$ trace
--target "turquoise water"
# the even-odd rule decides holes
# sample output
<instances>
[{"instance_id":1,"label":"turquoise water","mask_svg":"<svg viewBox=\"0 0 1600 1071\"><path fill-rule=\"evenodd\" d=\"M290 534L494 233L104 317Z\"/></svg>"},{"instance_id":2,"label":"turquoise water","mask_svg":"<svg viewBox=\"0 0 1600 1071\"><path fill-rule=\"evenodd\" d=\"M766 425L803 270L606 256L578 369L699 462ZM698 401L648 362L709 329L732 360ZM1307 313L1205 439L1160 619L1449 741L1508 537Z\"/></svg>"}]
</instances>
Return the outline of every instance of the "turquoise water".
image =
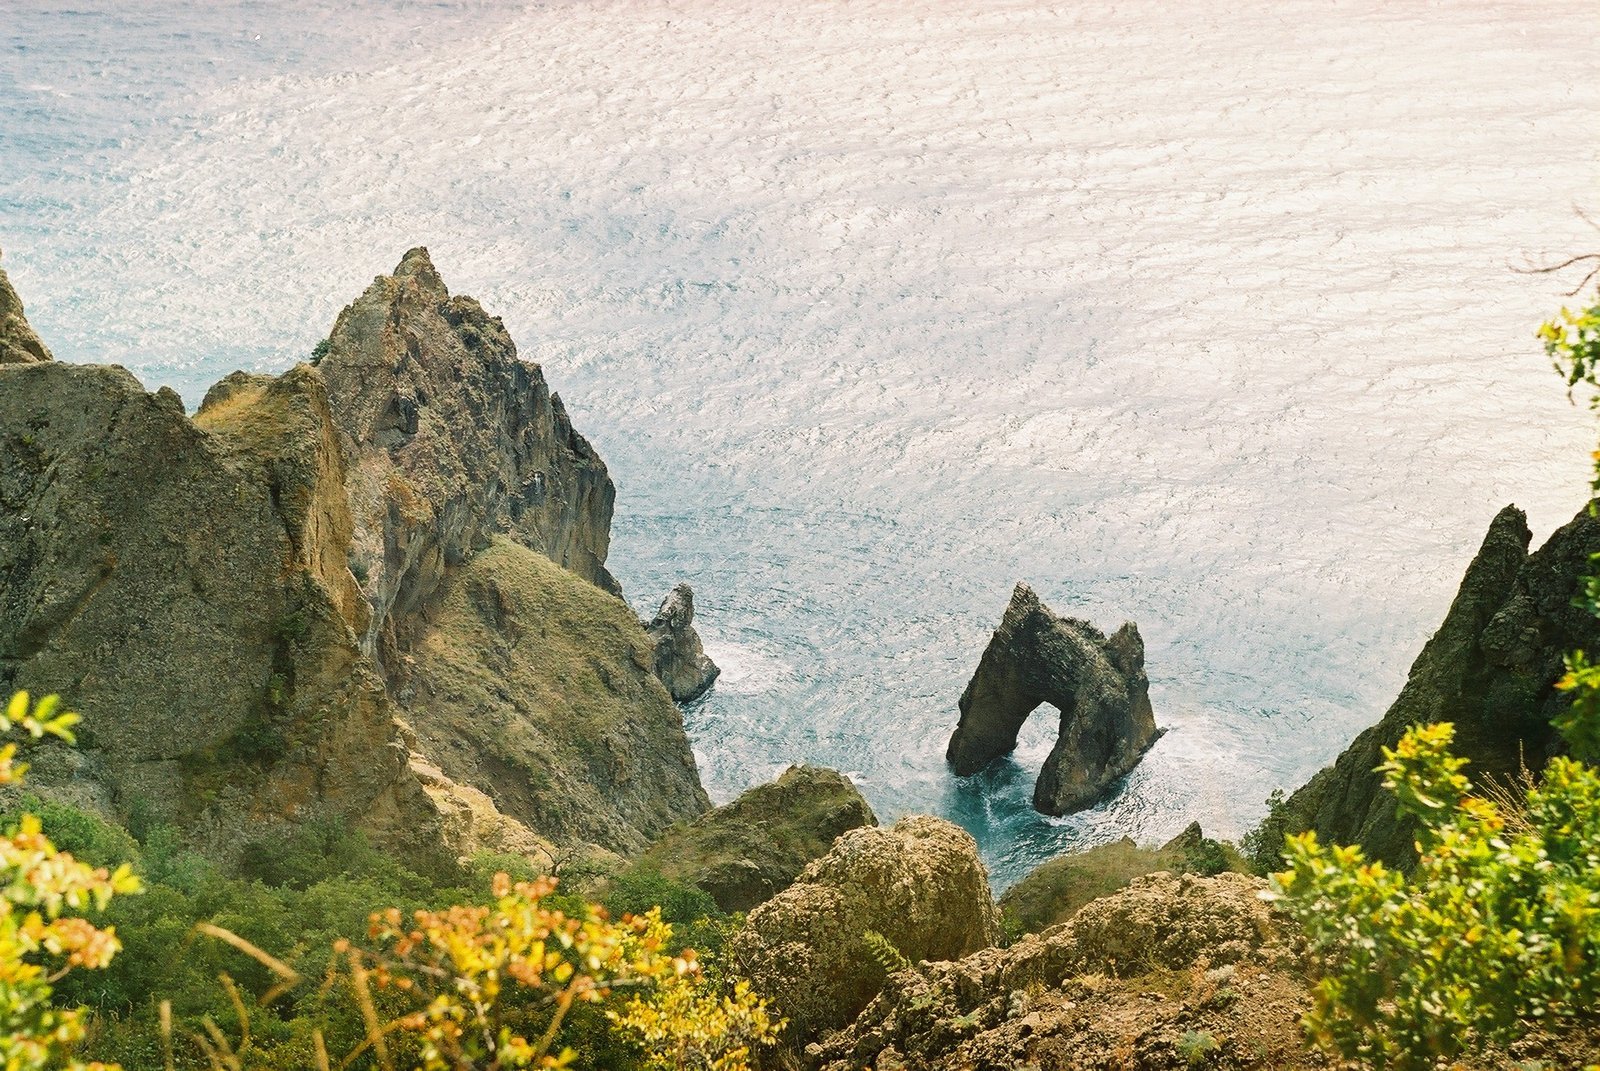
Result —
<instances>
[{"instance_id":1,"label":"turquoise water","mask_svg":"<svg viewBox=\"0 0 1600 1071\"><path fill-rule=\"evenodd\" d=\"M1194 819L1222 836L1247 828L1273 787L1294 787L1383 711L1497 508L1516 500L1542 537L1582 502L1589 431L1539 357L1530 329L1565 287L1510 268L1594 244L1570 206L1592 202L1600 83L1600 47L1570 30L1578 5L1213 4L853 3L347 3L60 5L10 0L0 15L0 246L37 329L64 359L117 362L197 403L206 385L235 367L277 369L308 353L342 306L413 244L427 244L448 283L499 313L608 460L620 490L611 566L642 613L680 579L694 584L702 631L725 676L688 718L706 785L720 801L800 760L849 771L884 817L931 810L973 830L1000 885L1054 852L1122 835L1161 840ZM1026 802L1054 729L1041 711L1012 762L963 782L942 765L957 698L1019 578L1061 612L1142 628L1158 721L1171 729L1107 805L1061 821L1034 815Z\"/></svg>"}]
</instances>

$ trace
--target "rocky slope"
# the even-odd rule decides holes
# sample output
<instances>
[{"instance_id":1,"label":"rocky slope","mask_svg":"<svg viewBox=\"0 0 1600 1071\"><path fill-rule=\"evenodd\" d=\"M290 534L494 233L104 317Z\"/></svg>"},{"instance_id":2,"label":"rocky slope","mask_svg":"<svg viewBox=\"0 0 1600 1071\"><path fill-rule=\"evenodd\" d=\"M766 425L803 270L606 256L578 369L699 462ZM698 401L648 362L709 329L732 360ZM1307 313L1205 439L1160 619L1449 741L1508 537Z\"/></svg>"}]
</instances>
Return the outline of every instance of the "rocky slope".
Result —
<instances>
[{"instance_id":1,"label":"rocky slope","mask_svg":"<svg viewBox=\"0 0 1600 1071\"><path fill-rule=\"evenodd\" d=\"M1036 707L1048 703L1060 711L1059 735L1036 783L1033 804L1042 814L1063 815L1094 805L1117 779L1128 773L1159 736L1149 701L1142 640L1131 622L1109 639L1088 623L1054 615L1026 583L1019 583L974 675L959 701L960 721L948 745L947 758L958 775L970 775L1014 749L1021 726Z\"/></svg>"},{"instance_id":2,"label":"rocky slope","mask_svg":"<svg viewBox=\"0 0 1600 1071\"><path fill-rule=\"evenodd\" d=\"M147 392L124 370L37 362L0 365L0 687L59 693L86 716L84 747L40 751L34 781L128 819L176 823L218 856L227 857L297 821L341 817L424 865L439 866L480 847L527 851L543 845L628 852L707 807L677 709L652 671L651 646L603 569L612 491L602 463L572 429L536 367L518 363L502 329L467 298L450 298L421 249L340 316L326 360L272 377L235 374L216 385L192 420L173 391Z\"/></svg>"},{"instance_id":3,"label":"rocky slope","mask_svg":"<svg viewBox=\"0 0 1600 1071\"><path fill-rule=\"evenodd\" d=\"M826 768L794 765L775 781L748 790L735 800L663 835L640 860L640 865L705 890L725 912L748 911L792 885L809 863L827 854L839 836L851 830L879 824L870 807L848 777Z\"/></svg>"},{"instance_id":4,"label":"rocky slope","mask_svg":"<svg viewBox=\"0 0 1600 1071\"><path fill-rule=\"evenodd\" d=\"M3 268L0 268L0 365L30 363L53 360L52 355L26 321L22 302L13 288Z\"/></svg>"},{"instance_id":5,"label":"rocky slope","mask_svg":"<svg viewBox=\"0 0 1600 1071\"><path fill-rule=\"evenodd\" d=\"M1394 745L1409 725L1447 720L1456 723L1456 753L1471 760L1466 773L1476 781L1513 778L1523 762L1537 770L1559 743L1549 721L1566 703L1553 686L1562 674L1562 658L1574 648L1600 652L1600 621L1573 603L1583 590L1583 577L1594 570L1589 557L1600 551L1600 521L1583 510L1533 554L1527 553L1531 537L1522 511L1508 506L1494 519L1442 625L1417 658L1401 694L1378 723L1361 734L1336 760L1288 799L1281 816L1287 831L1315 830L1324 842L1360 844L1371 856L1396 865L1414 860L1413 834L1396 819L1393 803L1373 769L1382 761L1381 747Z\"/></svg>"},{"instance_id":6,"label":"rocky slope","mask_svg":"<svg viewBox=\"0 0 1600 1071\"><path fill-rule=\"evenodd\" d=\"M1308 1006L1298 936L1257 897L1264 883L1235 873L1207 878L1160 873L1138 878L1125 890L1087 905L1066 925L952 962L932 963L894 974L852 1025L807 1048L805 1066L833 1071L1033 1068L1048 1071L1104 1067L1158 1069L1209 1066L1276 1068L1309 1065L1299 1040L1298 1018ZM1205 1032L1213 1046L1191 1061L1183 1046L1186 1035Z\"/></svg>"}]
</instances>

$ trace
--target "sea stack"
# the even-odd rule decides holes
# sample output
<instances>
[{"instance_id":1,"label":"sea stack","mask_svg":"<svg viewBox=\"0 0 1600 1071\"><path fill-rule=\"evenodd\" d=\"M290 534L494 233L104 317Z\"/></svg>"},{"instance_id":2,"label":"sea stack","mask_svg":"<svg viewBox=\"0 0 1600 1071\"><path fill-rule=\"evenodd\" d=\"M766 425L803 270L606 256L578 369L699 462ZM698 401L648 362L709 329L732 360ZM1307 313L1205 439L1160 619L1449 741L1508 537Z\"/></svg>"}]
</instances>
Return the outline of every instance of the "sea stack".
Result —
<instances>
[{"instance_id":1,"label":"sea stack","mask_svg":"<svg viewBox=\"0 0 1600 1071\"><path fill-rule=\"evenodd\" d=\"M1129 772L1159 736L1149 699L1142 640L1134 623L1126 623L1109 639L1091 624L1053 614L1026 583L1019 583L974 675L959 702L960 720L947 748L947 759L960 776L972 775L1015 748L1020 727L1035 708L1047 702L1060 710L1060 733L1035 785L1034 808L1048 815L1065 815L1096 804L1115 781Z\"/></svg>"},{"instance_id":2,"label":"sea stack","mask_svg":"<svg viewBox=\"0 0 1600 1071\"><path fill-rule=\"evenodd\" d=\"M705 653L700 639L693 626L694 613L693 592L688 584L680 583L664 599L655 616L646 626L647 633L655 645L654 669L676 703L687 703L703 695L719 676L720 670Z\"/></svg>"}]
</instances>

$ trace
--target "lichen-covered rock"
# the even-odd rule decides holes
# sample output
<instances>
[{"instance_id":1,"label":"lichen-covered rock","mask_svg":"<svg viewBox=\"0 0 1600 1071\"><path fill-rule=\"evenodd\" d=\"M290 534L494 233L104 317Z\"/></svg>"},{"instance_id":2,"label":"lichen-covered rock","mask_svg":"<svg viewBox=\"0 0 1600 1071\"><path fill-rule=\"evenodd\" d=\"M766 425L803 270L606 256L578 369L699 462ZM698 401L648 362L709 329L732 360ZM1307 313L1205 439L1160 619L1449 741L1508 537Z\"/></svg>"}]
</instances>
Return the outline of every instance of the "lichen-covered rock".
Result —
<instances>
[{"instance_id":1,"label":"lichen-covered rock","mask_svg":"<svg viewBox=\"0 0 1600 1071\"><path fill-rule=\"evenodd\" d=\"M1294 973L1304 966L1303 945L1293 927L1259 898L1264 882L1235 873L1206 878L1158 873L1137 878L1124 890L1086 905L1065 925L957 960L897 973L852 1024L807 1050L807 1065L837 1071L898 1066L938 1071L979 1067L1025 1067L1068 1069L1117 1065L1158 1068L1187 1066L1175 1043L1186 1030L1212 1029L1219 1038L1230 1038L1248 1017L1274 1025L1270 1045L1261 1045L1255 1062L1228 1066L1286 1067L1303 1057L1297 1020L1308 1004L1304 982ZM1253 999L1268 1006L1242 1009L1234 1002Z\"/></svg>"},{"instance_id":2,"label":"lichen-covered rock","mask_svg":"<svg viewBox=\"0 0 1600 1071\"><path fill-rule=\"evenodd\" d=\"M985 872L972 837L959 827L937 818L914 815L889 828L863 827L841 835L827 855L809 865L796 883L752 911L728 947L737 969L791 1021L791 1036L803 1041L850 1022L881 988L885 975L864 944L867 932L879 932L911 961L957 959L997 943L1000 931Z\"/></svg>"},{"instance_id":3,"label":"lichen-covered rock","mask_svg":"<svg viewBox=\"0 0 1600 1071\"><path fill-rule=\"evenodd\" d=\"M947 748L947 759L958 775L970 775L1014 750L1023 721L1043 702L1060 710L1059 736L1036 781L1032 805L1044 814L1064 815L1096 804L1115 781L1129 772L1159 736L1148 697L1143 644L1135 625L1128 623L1109 639L1087 622L1055 616L1026 584L1019 583L970 683L959 701L960 720Z\"/></svg>"},{"instance_id":4,"label":"lichen-covered rock","mask_svg":"<svg viewBox=\"0 0 1600 1071\"><path fill-rule=\"evenodd\" d=\"M51 353L38 337L26 320L22 302L13 288L4 269L0 267L0 365L43 362L53 360Z\"/></svg>"},{"instance_id":5,"label":"lichen-covered rock","mask_svg":"<svg viewBox=\"0 0 1600 1071\"><path fill-rule=\"evenodd\" d=\"M840 835L857 828L877 825L875 814L848 777L826 768L793 765L778 780L748 790L735 800L663 835L642 858L638 864L705 890L725 912L748 911L792 885L808 864L826 854Z\"/></svg>"},{"instance_id":6,"label":"lichen-covered rock","mask_svg":"<svg viewBox=\"0 0 1600 1071\"><path fill-rule=\"evenodd\" d=\"M559 397L551 393L538 366L521 361L502 323L469 297L451 296L423 248L407 252L392 276L381 276L338 317L319 363L346 461L349 498L356 525L350 558L374 611L362 644L386 660L450 566L466 561L500 531L613 594L620 589L605 567L615 490L603 462L585 439L574 430Z\"/></svg>"},{"instance_id":7,"label":"lichen-covered rock","mask_svg":"<svg viewBox=\"0 0 1600 1071\"><path fill-rule=\"evenodd\" d=\"M1370 857L1405 866L1415 859L1412 828L1397 819L1394 803L1376 772L1383 746L1393 747L1408 726L1448 720L1456 725L1455 753L1471 761L1466 773L1477 781L1512 778L1524 763L1537 771L1559 742L1549 722L1568 702L1553 686L1563 673L1563 657L1574 649L1600 650L1600 622L1575 603L1586 576L1594 571L1589 558L1600 551L1600 521L1584 509L1531 556L1526 552L1531 538L1523 512L1509 505L1494 519L1444 621L1413 664L1405 688L1381 720L1360 735L1335 761L1289 798L1281 816L1288 832L1313 829L1325 843L1360 844Z\"/></svg>"},{"instance_id":8,"label":"lichen-covered rock","mask_svg":"<svg viewBox=\"0 0 1600 1071\"><path fill-rule=\"evenodd\" d=\"M720 670L705 653L700 639L693 626L694 615L693 592L688 584L679 584L667 596L645 630L655 644L655 671L677 703L686 703L704 694L718 677Z\"/></svg>"}]
</instances>

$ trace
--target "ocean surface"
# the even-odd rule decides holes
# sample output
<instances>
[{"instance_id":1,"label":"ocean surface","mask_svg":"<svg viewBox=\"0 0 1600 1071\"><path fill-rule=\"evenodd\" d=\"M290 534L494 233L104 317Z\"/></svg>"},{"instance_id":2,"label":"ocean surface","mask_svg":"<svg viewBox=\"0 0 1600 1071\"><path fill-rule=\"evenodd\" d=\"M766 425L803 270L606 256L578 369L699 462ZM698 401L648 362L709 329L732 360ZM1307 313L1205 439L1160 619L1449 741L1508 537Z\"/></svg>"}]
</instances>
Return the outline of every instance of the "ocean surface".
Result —
<instances>
[{"instance_id":1,"label":"ocean surface","mask_svg":"<svg viewBox=\"0 0 1600 1071\"><path fill-rule=\"evenodd\" d=\"M847 770L883 817L932 811L971 829L1001 887L1052 854L1124 835L1161 841L1197 818L1211 834L1235 837L1259 818L1270 790L1301 784L1390 702L1497 508L1518 502L1541 539L1582 504L1593 428L1547 367L1531 331L1576 281L1515 271L1600 245L1573 206L1596 207L1600 54L1588 2L1036 2L1013 0L648 0L127 3L0 0L0 247L34 325L63 360L120 363L196 405L208 384L236 367L277 370L307 356L344 304L413 245L427 245L447 282L501 316L608 461L619 489L611 566L643 614L680 579L695 586L701 632L724 677L687 718L705 782L719 802L801 760ZM941 759L959 696L1017 580L1026 579L1059 612L1142 629L1161 740L1112 800L1083 815L1048 820L1028 808L1033 778L1055 735L1053 710L1036 713L1014 758L972 779L954 779Z\"/></svg>"}]
</instances>

